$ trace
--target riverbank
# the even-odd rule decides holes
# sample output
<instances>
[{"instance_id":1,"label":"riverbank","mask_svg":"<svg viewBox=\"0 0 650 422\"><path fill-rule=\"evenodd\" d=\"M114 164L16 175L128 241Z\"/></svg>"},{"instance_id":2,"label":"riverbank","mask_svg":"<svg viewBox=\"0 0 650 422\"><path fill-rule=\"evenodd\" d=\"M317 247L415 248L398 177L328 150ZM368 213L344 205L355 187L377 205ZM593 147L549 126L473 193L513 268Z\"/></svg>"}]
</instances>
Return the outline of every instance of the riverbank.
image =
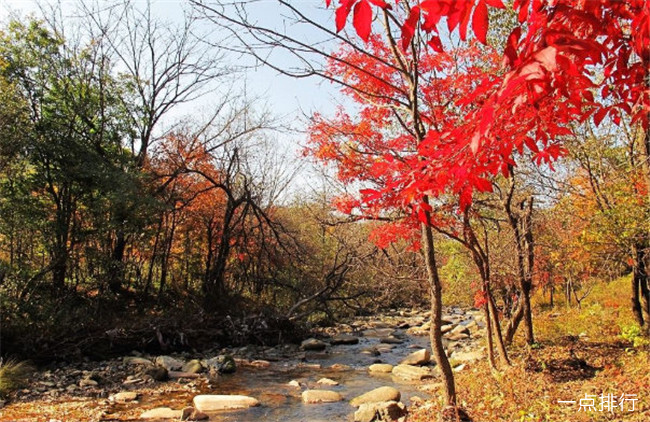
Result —
<instances>
[{"instance_id":1,"label":"riverbank","mask_svg":"<svg viewBox=\"0 0 650 422\"><path fill-rule=\"evenodd\" d=\"M70 421L127 421L164 420L164 413L146 413L159 408L171 408L169 415L176 419L182 410L192 405L194 397L201 395L242 395L254 398L260 406L233 412L206 412L212 421L308 421L348 419L357 409L349 404L351 399L379 387L390 386L400 391L401 401L408 407L422 402L436 392L437 371L428 355L428 312L413 310L396 310L380 316L359 318L314 332L314 338L305 340L302 344L283 344L271 347L251 346L207 350L200 353L184 353L154 356L135 353L120 358L96 362L88 360L61 364L53 364L36 373L27 387L14 393L2 411L1 421L37 421L47 420ZM457 372L462 372L482 356L483 325L480 312L449 308L445 314L445 343ZM313 390L333 391L340 395L340 399L330 403L304 404L303 392ZM231 356L237 366L234 373L223 365ZM415 360L403 361L410 355L416 355Z\"/></svg>"}]
</instances>

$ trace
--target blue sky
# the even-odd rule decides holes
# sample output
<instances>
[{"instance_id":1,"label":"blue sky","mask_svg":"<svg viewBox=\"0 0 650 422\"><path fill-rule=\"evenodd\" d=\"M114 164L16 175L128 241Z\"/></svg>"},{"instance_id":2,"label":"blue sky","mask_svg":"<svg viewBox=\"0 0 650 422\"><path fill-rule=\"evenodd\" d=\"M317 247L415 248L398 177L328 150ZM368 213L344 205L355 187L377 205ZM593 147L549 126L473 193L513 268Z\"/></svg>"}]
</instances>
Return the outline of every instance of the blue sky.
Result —
<instances>
[{"instance_id":1,"label":"blue sky","mask_svg":"<svg viewBox=\"0 0 650 422\"><path fill-rule=\"evenodd\" d=\"M248 96L259 98L259 102L287 125L299 131L304 129L303 116L317 111L327 114L333 112L339 102L345 101L339 93L339 88L317 77L298 79L283 75L272 69L262 66L254 70L250 70L238 76L234 86L225 89L246 90ZM291 32L310 41L320 41L318 32L306 27L295 25L283 17L274 1L270 0L262 0L254 3L251 9L251 16L268 26L279 28L288 27ZM288 155L289 165L297 165L301 162L300 151L305 142L305 136L300 132L275 133L277 149ZM186 0L152 0L152 11L162 19L181 24L183 17L183 10L191 8ZM328 28L334 28L334 9L324 9L324 0L298 0L301 10ZM39 2L32 0L5 0L0 7L0 21L7 21L10 10L21 16L32 14L40 16ZM209 108L214 101L214 94L208 95L193 103L182 105L172 115L168 116L168 120L199 114ZM293 192L309 191L311 185L318 187L320 183L314 180L314 169L304 165L292 187ZM77 1L71 0L59 0L64 14L74 15ZM212 24L206 22L203 30L216 38L223 35L223 30ZM279 55L276 61L288 67L296 65L288 55ZM248 60L233 55L229 59L235 61ZM146 4L145 0L134 0L135 5Z\"/></svg>"}]
</instances>

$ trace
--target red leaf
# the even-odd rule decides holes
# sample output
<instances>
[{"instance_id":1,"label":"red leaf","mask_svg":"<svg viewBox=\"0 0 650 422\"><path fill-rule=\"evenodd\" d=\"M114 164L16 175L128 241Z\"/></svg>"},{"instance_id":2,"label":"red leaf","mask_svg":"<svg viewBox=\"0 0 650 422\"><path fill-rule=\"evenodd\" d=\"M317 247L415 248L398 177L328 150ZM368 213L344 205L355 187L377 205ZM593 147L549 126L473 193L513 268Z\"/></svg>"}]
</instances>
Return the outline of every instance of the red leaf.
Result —
<instances>
[{"instance_id":1,"label":"red leaf","mask_svg":"<svg viewBox=\"0 0 650 422\"><path fill-rule=\"evenodd\" d=\"M441 53L444 51L443 46L439 37L435 35L430 38L427 44L434 49L435 52Z\"/></svg>"},{"instance_id":2,"label":"red leaf","mask_svg":"<svg viewBox=\"0 0 650 422\"><path fill-rule=\"evenodd\" d=\"M331 4L331 0L326 0L326 6L328 9Z\"/></svg>"},{"instance_id":3,"label":"red leaf","mask_svg":"<svg viewBox=\"0 0 650 422\"><path fill-rule=\"evenodd\" d=\"M355 0L344 0L336 10L335 15L336 24L337 32L339 32L344 28L349 14L351 10Z\"/></svg>"},{"instance_id":4,"label":"red leaf","mask_svg":"<svg viewBox=\"0 0 650 422\"><path fill-rule=\"evenodd\" d=\"M354 11L353 24L355 28L358 35L367 43L371 30L372 12L371 8L369 4L366 0L362 0L355 5Z\"/></svg>"},{"instance_id":5,"label":"red leaf","mask_svg":"<svg viewBox=\"0 0 650 422\"><path fill-rule=\"evenodd\" d=\"M401 34L402 41L402 45L403 51L407 49L414 35L417 24L419 20L420 14L420 9L418 6L414 6L411 10L408 19L404 23L402 27L402 36Z\"/></svg>"},{"instance_id":6,"label":"red leaf","mask_svg":"<svg viewBox=\"0 0 650 422\"><path fill-rule=\"evenodd\" d=\"M599 126L602 121L606 115L608 111L608 109L606 108L601 108L595 113L594 118L594 124L595 122L596 126Z\"/></svg>"},{"instance_id":7,"label":"red leaf","mask_svg":"<svg viewBox=\"0 0 650 422\"><path fill-rule=\"evenodd\" d=\"M516 63L517 57L517 47L520 35L521 35L521 27L519 26L512 31L507 40L506 47L504 53L506 65L512 66Z\"/></svg>"},{"instance_id":8,"label":"red leaf","mask_svg":"<svg viewBox=\"0 0 650 422\"><path fill-rule=\"evenodd\" d=\"M462 41L466 40L467 31L471 15L472 3L470 2L463 2L464 9L461 9L461 14L462 18L460 19L459 32L460 37Z\"/></svg>"},{"instance_id":9,"label":"red leaf","mask_svg":"<svg viewBox=\"0 0 650 422\"><path fill-rule=\"evenodd\" d=\"M486 2L489 6L501 9L504 9L505 7L505 6L502 1L503 0L486 0Z\"/></svg>"},{"instance_id":10,"label":"red leaf","mask_svg":"<svg viewBox=\"0 0 650 422\"><path fill-rule=\"evenodd\" d=\"M478 40L484 44L487 44L487 39L486 39L488 27L488 14L487 7L484 1L480 1L476 6L472 19L472 24L473 30Z\"/></svg>"}]
</instances>

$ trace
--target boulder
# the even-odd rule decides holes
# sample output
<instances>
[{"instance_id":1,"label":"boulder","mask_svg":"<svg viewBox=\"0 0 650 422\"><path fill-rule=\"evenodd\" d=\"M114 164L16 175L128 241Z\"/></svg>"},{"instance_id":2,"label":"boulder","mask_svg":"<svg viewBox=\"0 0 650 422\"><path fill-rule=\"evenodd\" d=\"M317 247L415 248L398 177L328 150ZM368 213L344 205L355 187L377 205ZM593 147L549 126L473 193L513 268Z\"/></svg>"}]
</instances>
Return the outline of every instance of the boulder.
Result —
<instances>
[{"instance_id":1,"label":"boulder","mask_svg":"<svg viewBox=\"0 0 650 422\"><path fill-rule=\"evenodd\" d=\"M301 349L307 351L320 351L324 350L327 346L328 345L324 342L314 338L310 338L305 340L301 343Z\"/></svg>"},{"instance_id":2,"label":"boulder","mask_svg":"<svg viewBox=\"0 0 650 422\"><path fill-rule=\"evenodd\" d=\"M363 404L368 403L391 401L400 401L401 395L399 391L393 387L387 386L383 386L385 387L380 387L365 393L352 399L349 403L353 406L358 407Z\"/></svg>"},{"instance_id":3,"label":"boulder","mask_svg":"<svg viewBox=\"0 0 650 422\"><path fill-rule=\"evenodd\" d=\"M109 400L118 403L125 403L136 400L138 397L138 393L134 392L119 392L109 397Z\"/></svg>"},{"instance_id":4,"label":"boulder","mask_svg":"<svg viewBox=\"0 0 650 422\"><path fill-rule=\"evenodd\" d=\"M228 374L236 372L236 365L235 361L232 356L228 355L219 355L203 362L204 365L212 372L216 372L220 374Z\"/></svg>"},{"instance_id":5,"label":"boulder","mask_svg":"<svg viewBox=\"0 0 650 422\"><path fill-rule=\"evenodd\" d=\"M183 409L180 420L183 421L197 421L208 420L209 416L202 412L201 412L190 406Z\"/></svg>"},{"instance_id":6,"label":"boulder","mask_svg":"<svg viewBox=\"0 0 650 422\"><path fill-rule=\"evenodd\" d=\"M174 410L168 407L159 407L161 408L156 408L143 412L140 416L141 419L179 419L182 415L182 410Z\"/></svg>"},{"instance_id":7,"label":"boulder","mask_svg":"<svg viewBox=\"0 0 650 422\"><path fill-rule=\"evenodd\" d=\"M421 349L410 354L400 362L400 364L411 365L424 365L429 363L431 358L430 353L428 349Z\"/></svg>"},{"instance_id":8,"label":"boulder","mask_svg":"<svg viewBox=\"0 0 650 422\"><path fill-rule=\"evenodd\" d=\"M194 408L200 412L211 412L223 410L239 409L243 409L258 406L260 401L252 397L240 395L197 395L193 400Z\"/></svg>"},{"instance_id":9,"label":"boulder","mask_svg":"<svg viewBox=\"0 0 650 422\"><path fill-rule=\"evenodd\" d=\"M388 373L392 372L393 366L394 365L386 364L373 364L368 367L368 371L371 373Z\"/></svg>"},{"instance_id":10,"label":"boulder","mask_svg":"<svg viewBox=\"0 0 650 422\"><path fill-rule=\"evenodd\" d=\"M459 334L457 333L463 334L467 334L469 337L470 333L470 331L466 326L460 325L458 325L452 329L451 332L453 334Z\"/></svg>"},{"instance_id":11,"label":"boulder","mask_svg":"<svg viewBox=\"0 0 650 422\"><path fill-rule=\"evenodd\" d=\"M358 344L359 342L359 338L348 334L340 334L333 337L330 342L333 345L351 345Z\"/></svg>"},{"instance_id":12,"label":"boulder","mask_svg":"<svg viewBox=\"0 0 650 422\"><path fill-rule=\"evenodd\" d=\"M406 416L406 408L402 403L394 401L386 401L388 402L370 403L366 403L360 406L354 415L354 422L391 422L401 420Z\"/></svg>"},{"instance_id":13,"label":"boulder","mask_svg":"<svg viewBox=\"0 0 650 422\"><path fill-rule=\"evenodd\" d=\"M153 366L154 364L152 361L141 357L133 356L127 356L123 358L123 363L127 365L138 365Z\"/></svg>"},{"instance_id":14,"label":"boulder","mask_svg":"<svg viewBox=\"0 0 650 422\"><path fill-rule=\"evenodd\" d=\"M406 332L407 334L413 336L425 336L429 335L429 329L423 327L417 326L407 329Z\"/></svg>"},{"instance_id":15,"label":"boulder","mask_svg":"<svg viewBox=\"0 0 650 422\"><path fill-rule=\"evenodd\" d=\"M402 344L403 342L403 340L393 336L386 336L388 337L383 337L379 339L380 343L391 344Z\"/></svg>"},{"instance_id":16,"label":"boulder","mask_svg":"<svg viewBox=\"0 0 650 422\"><path fill-rule=\"evenodd\" d=\"M343 400L343 397L338 392L327 390L315 390L306 390L302 392L302 401L309 404L320 403L326 403L337 402Z\"/></svg>"},{"instance_id":17,"label":"boulder","mask_svg":"<svg viewBox=\"0 0 650 422\"><path fill-rule=\"evenodd\" d=\"M205 368L201 362L201 361L197 359L193 359L185 363L182 368L182 372L193 373L197 374L202 372L206 369Z\"/></svg>"},{"instance_id":18,"label":"boulder","mask_svg":"<svg viewBox=\"0 0 650 422\"><path fill-rule=\"evenodd\" d=\"M170 356L159 356L155 359L154 363L159 366L163 367L169 371L178 371L182 369L184 362L180 360L174 358Z\"/></svg>"},{"instance_id":19,"label":"boulder","mask_svg":"<svg viewBox=\"0 0 650 422\"><path fill-rule=\"evenodd\" d=\"M433 376L429 368L422 367L409 365L400 364L394 367L392 371L392 374L402 379L407 380L421 380L434 377Z\"/></svg>"},{"instance_id":20,"label":"boulder","mask_svg":"<svg viewBox=\"0 0 650 422\"><path fill-rule=\"evenodd\" d=\"M317 383L323 385L336 386L340 384L338 382L328 378L322 378L318 380Z\"/></svg>"},{"instance_id":21,"label":"boulder","mask_svg":"<svg viewBox=\"0 0 650 422\"><path fill-rule=\"evenodd\" d=\"M159 366L152 366L144 370L144 374L150 377L156 381L165 381L169 379L169 374L167 369L163 367Z\"/></svg>"}]
</instances>

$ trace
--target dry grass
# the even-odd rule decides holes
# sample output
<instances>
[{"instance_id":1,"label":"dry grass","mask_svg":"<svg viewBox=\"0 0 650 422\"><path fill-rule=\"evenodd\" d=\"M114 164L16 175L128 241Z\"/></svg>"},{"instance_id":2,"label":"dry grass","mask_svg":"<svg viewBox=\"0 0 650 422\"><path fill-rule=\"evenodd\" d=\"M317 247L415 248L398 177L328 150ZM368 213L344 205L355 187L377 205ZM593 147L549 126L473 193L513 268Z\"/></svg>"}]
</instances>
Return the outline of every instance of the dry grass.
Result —
<instances>
[{"instance_id":1,"label":"dry grass","mask_svg":"<svg viewBox=\"0 0 650 422\"><path fill-rule=\"evenodd\" d=\"M624 339L621 333L633 323L627 291L629 280L622 279L598 288L585 300L581 309L567 309L563 306L542 311L540 305L535 320L536 335L541 344L539 348L528 350L519 337L512 349L513 366L498 372L492 371L486 361L470 365L456 375L458 394L463 406L476 422L553 422L622 421L649 422L650 417L650 356L646 346L634 347L629 339ZM619 399L622 394L636 394L635 411L630 412L631 401L624 402L624 410L600 411L600 396L607 397L610 393ZM409 422L435 421L442 404L438 399L412 410ZM595 411L580 411L579 401L588 395L595 395ZM560 404L557 400L576 400L577 404Z\"/></svg>"},{"instance_id":2,"label":"dry grass","mask_svg":"<svg viewBox=\"0 0 650 422\"><path fill-rule=\"evenodd\" d=\"M29 378L35 370L29 363L10 360L0 365L0 396L4 396L14 390L26 386Z\"/></svg>"}]
</instances>

